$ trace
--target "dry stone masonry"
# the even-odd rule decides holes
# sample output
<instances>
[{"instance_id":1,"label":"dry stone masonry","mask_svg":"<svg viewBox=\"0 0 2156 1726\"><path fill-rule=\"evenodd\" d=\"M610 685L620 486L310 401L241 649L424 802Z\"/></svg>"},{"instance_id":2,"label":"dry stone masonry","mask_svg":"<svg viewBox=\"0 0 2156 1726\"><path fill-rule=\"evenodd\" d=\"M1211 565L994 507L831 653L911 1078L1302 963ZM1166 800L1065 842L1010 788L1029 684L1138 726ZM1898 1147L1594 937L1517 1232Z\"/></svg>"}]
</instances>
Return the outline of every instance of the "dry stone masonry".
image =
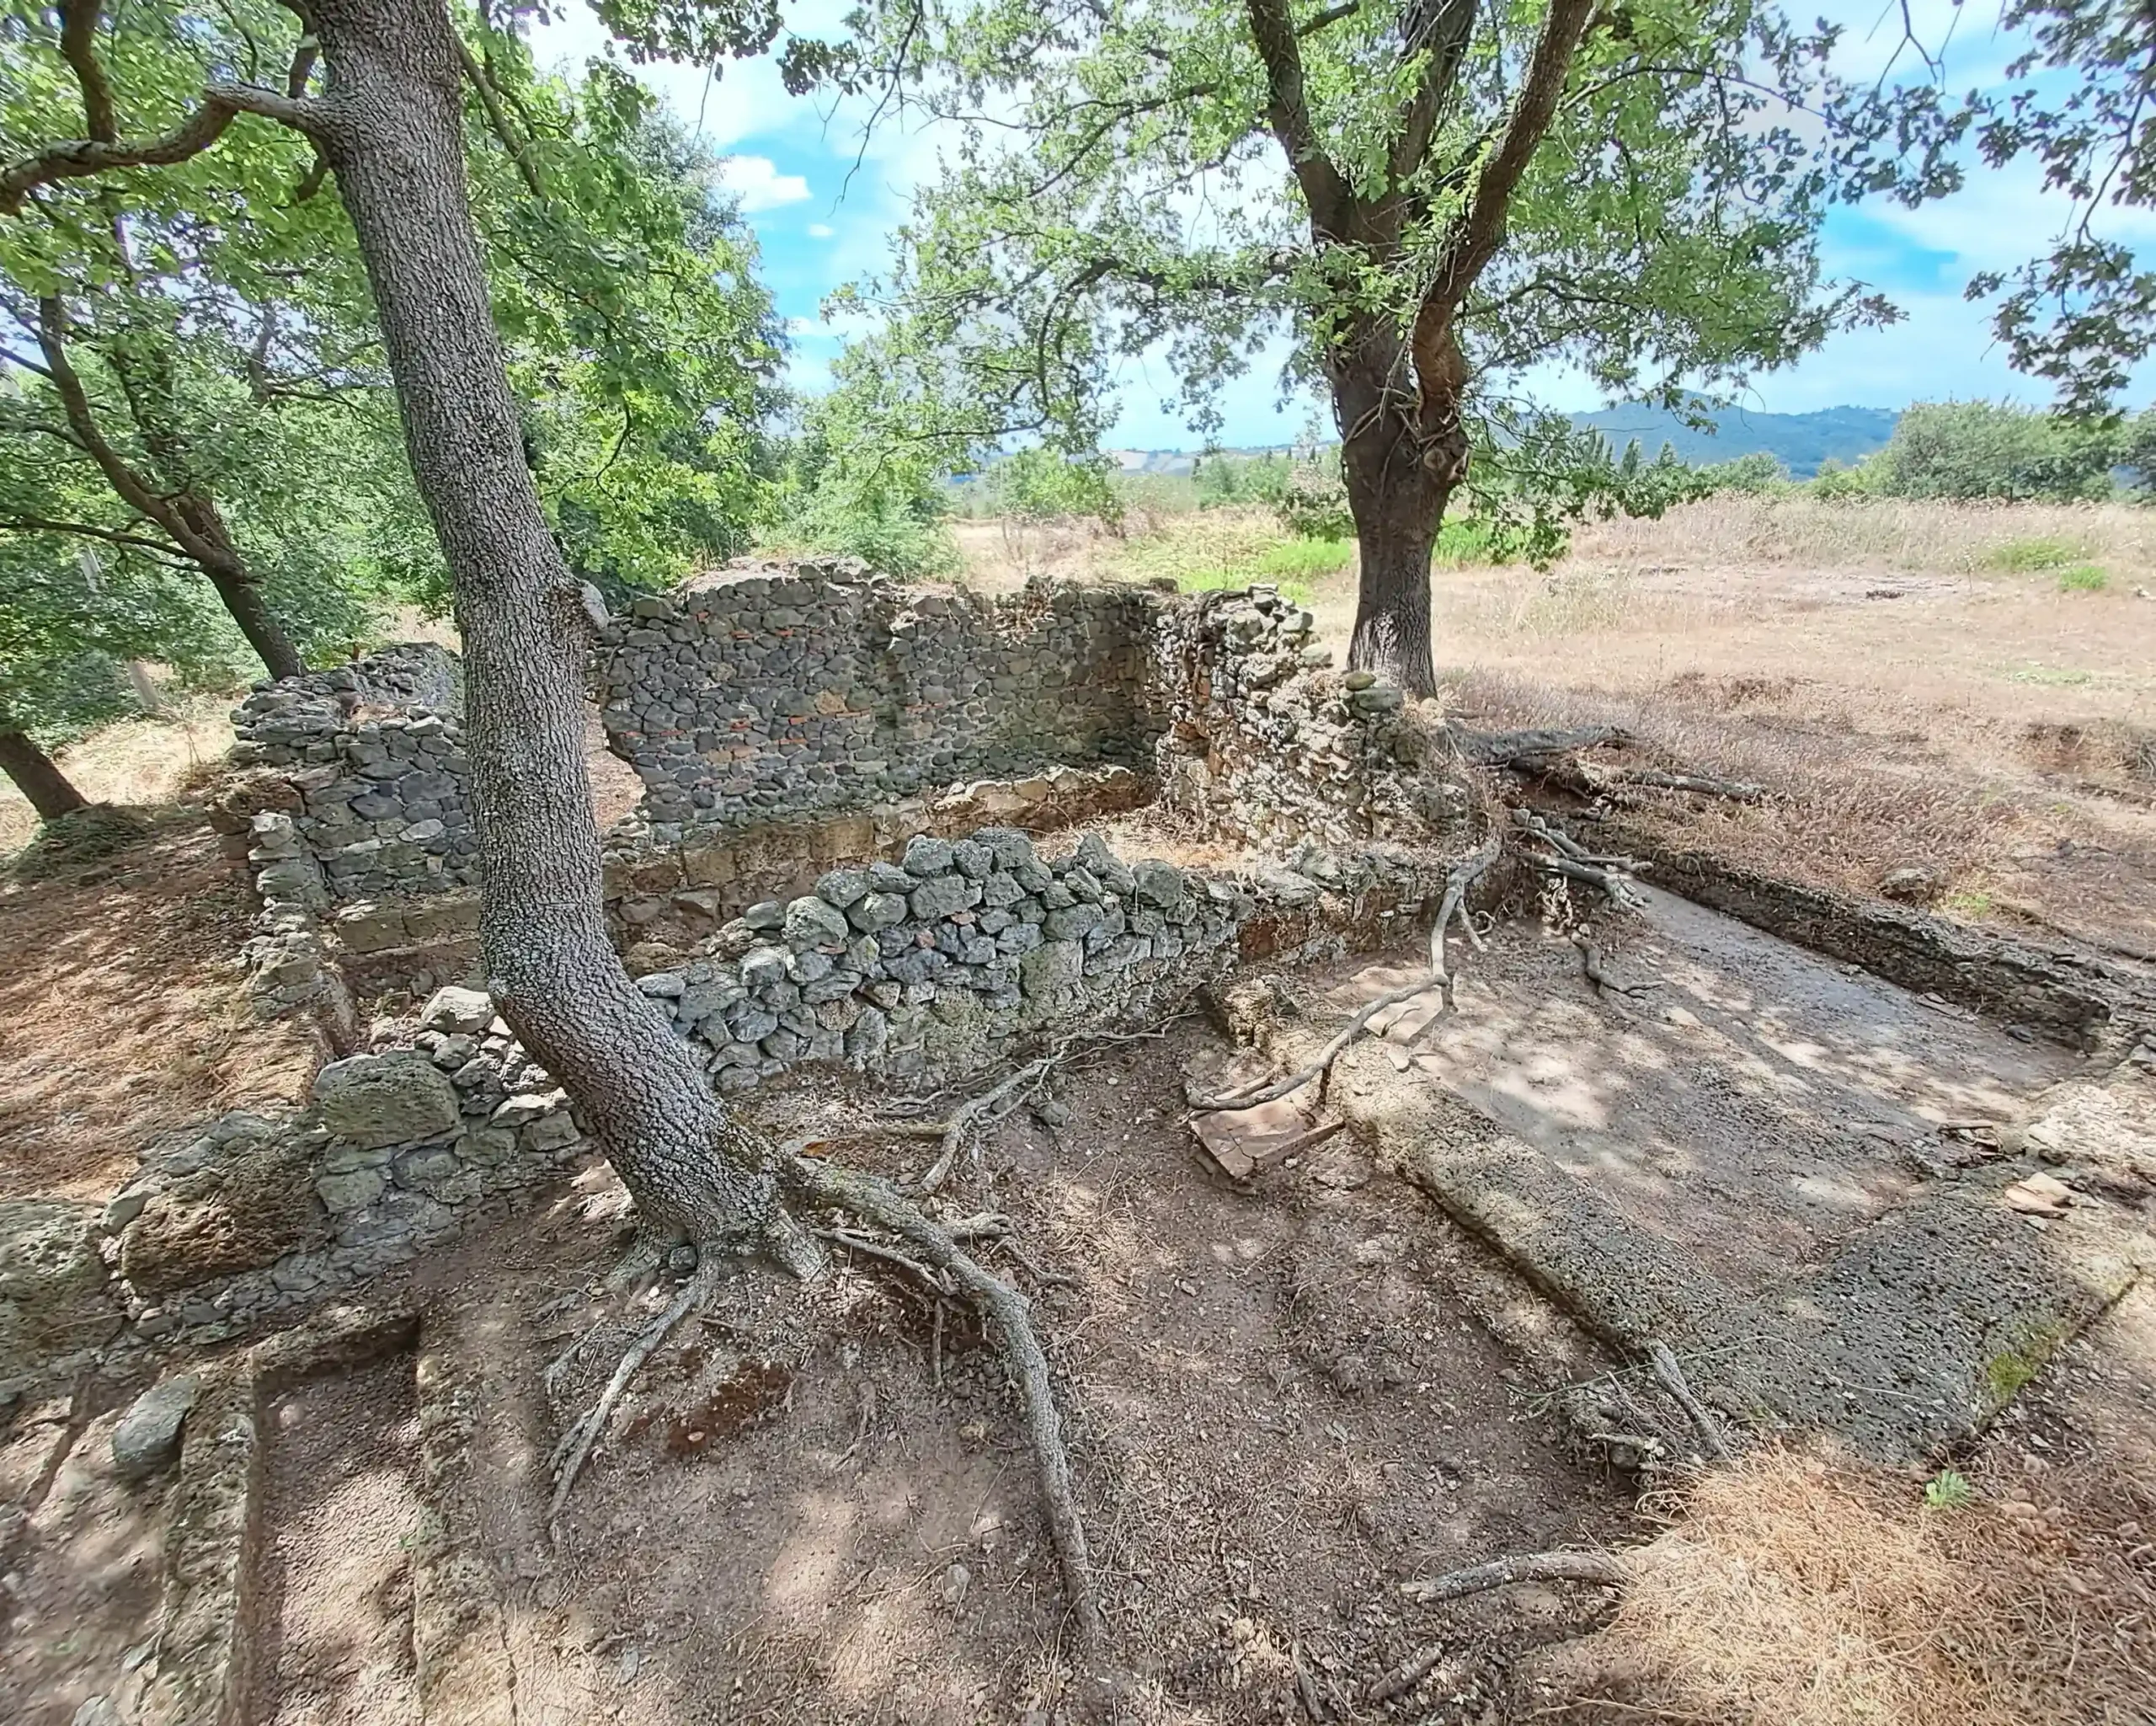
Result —
<instances>
[{"instance_id":1,"label":"dry stone masonry","mask_svg":"<svg viewBox=\"0 0 2156 1726\"><path fill-rule=\"evenodd\" d=\"M1155 725L1144 703L1145 646L1159 596L1139 589L1057 587L1038 583L1006 597L906 590L854 563L740 565L691 580L667 595L641 597L606 631L595 655L595 681L610 745L641 777L653 836L670 844L692 827L747 826L788 816L867 808L966 779L1021 776L1054 762L1148 761Z\"/></svg>"}]
</instances>

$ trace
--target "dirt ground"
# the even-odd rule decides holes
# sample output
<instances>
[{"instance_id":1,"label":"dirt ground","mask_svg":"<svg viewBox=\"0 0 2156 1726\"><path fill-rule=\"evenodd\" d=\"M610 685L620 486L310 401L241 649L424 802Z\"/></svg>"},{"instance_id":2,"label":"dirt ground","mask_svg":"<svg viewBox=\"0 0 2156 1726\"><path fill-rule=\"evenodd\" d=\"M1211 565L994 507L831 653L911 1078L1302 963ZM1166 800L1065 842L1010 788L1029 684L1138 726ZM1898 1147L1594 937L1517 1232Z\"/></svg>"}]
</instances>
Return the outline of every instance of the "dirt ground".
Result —
<instances>
[{"instance_id":1,"label":"dirt ground","mask_svg":"<svg viewBox=\"0 0 2156 1726\"><path fill-rule=\"evenodd\" d=\"M1175 1090L1183 1061L1212 1035L1187 1023L1161 1041L1119 1049L1066 1090L1063 1126L1014 1116L947 1210L1003 1210L1023 1247L990 1260L1033 1296L1064 1400L1116 1663L1129 1675L1129 1719L1226 1723L1294 1718L1298 1659L1320 1691L1344 1700L1425 1627L1399 1607L1391 1584L1500 1549L1625 1538L1634 1525L1619 1482L1574 1458L1500 1333L1528 1297L1478 1263L1429 1207L1343 1142L1246 1192L1208 1174L1182 1126ZM1029 1456L974 1319L865 1254L811 1290L750 1279L656 1360L571 1502L558 1549L540 1529L542 1464L559 1427L598 1391L627 1331L618 1323L590 1337L547 1396L539 1371L590 1323L580 1285L606 1261L604 1189L467 1257L470 1281L443 1284L435 1307L456 1336L430 1344L482 1362L468 1531L510 1590L510 1636L520 1719L1044 1721L1061 1610ZM1435 1719L1495 1720L1519 1655L1593 1622L1604 1601L1576 1590L1470 1615ZM801 1092L773 1105L829 1114L829 1092Z\"/></svg>"},{"instance_id":2,"label":"dirt ground","mask_svg":"<svg viewBox=\"0 0 2156 1726\"><path fill-rule=\"evenodd\" d=\"M147 837L117 854L35 884L0 879L0 1200L37 1196L101 1200L134 1173L141 1150L219 1111L253 1107L281 1113L305 1089L317 1057L313 1039L288 1025L256 1026L243 996L237 956L254 912L243 877L225 863L200 811L179 806L161 813Z\"/></svg>"}]
</instances>

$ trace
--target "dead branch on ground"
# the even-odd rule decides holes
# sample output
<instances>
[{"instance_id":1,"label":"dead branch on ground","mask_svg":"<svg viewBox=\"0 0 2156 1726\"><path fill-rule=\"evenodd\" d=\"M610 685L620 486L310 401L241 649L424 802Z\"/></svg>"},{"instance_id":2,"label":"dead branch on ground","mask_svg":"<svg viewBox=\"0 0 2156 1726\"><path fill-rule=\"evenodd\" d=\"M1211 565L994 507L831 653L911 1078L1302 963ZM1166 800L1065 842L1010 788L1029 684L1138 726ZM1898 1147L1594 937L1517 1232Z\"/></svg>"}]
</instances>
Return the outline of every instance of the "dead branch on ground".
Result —
<instances>
[{"instance_id":1,"label":"dead branch on ground","mask_svg":"<svg viewBox=\"0 0 2156 1726\"><path fill-rule=\"evenodd\" d=\"M1561 1550L1499 1558L1444 1575L1403 1584L1399 1591L1411 1600L1428 1602L1454 1600L1487 1590L1525 1582L1567 1581L1622 1586L1630 1574L1616 1555L1592 1552ZM1447 1644L1437 1642L1423 1649L1370 1686L1368 1700L1380 1705L1412 1690L1441 1660Z\"/></svg>"},{"instance_id":2,"label":"dead branch on ground","mask_svg":"<svg viewBox=\"0 0 2156 1726\"><path fill-rule=\"evenodd\" d=\"M1430 932L1430 967L1428 974L1380 996L1364 1005L1308 1066L1259 1087L1221 1097L1186 1097L1193 1114L1249 1109L1279 1099L1327 1075L1332 1064L1378 1013L1436 987L1444 994L1451 983L1445 957L1446 926L1457 916L1473 945L1483 945L1465 911L1465 896L1474 883L1496 863L1502 847L1502 831L1494 824L1481 845L1449 872L1438 912Z\"/></svg>"}]
</instances>

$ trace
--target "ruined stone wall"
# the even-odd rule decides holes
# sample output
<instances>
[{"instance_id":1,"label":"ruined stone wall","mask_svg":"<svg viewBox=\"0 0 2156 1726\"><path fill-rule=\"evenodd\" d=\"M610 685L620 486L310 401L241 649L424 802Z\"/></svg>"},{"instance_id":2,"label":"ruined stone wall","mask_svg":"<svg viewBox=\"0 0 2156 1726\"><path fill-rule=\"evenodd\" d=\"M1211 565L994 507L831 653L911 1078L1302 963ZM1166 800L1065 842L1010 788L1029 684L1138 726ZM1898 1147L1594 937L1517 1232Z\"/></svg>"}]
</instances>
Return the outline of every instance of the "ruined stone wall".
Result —
<instances>
[{"instance_id":1,"label":"ruined stone wall","mask_svg":"<svg viewBox=\"0 0 2156 1726\"><path fill-rule=\"evenodd\" d=\"M1304 841L1340 852L1374 843L1444 844L1465 816L1465 792L1448 778L1425 771L1434 751L1431 738L1406 709L1402 694L1366 672L1335 673L1329 651L1313 644L1311 615L1262 585L1241 592L1209 593L1161 617L1154 639L1154 698L1164 719L1158 767L1160 802L1210 835L1280 856Z\"/></svg>"},{"instance_id":2,"label":"ruined stone wall","mask_svg":"<svg viewBox=\"0 0 2156 1726\"><path fill-rule=\"evenodd\" d=\"M290 817L296 846L266 863L291 865L295 876L313 863L328 903L429 895L473 883L477 875L477 841L468 806L462 730L461 665L453 652L431 644L404 644L330 670L257 687L234 712L234 767L261 770L235 798L222 799L219 823L227 833L247 837L252 816L274 807Z\"/></svg>"},{"instance_id":3,"label":"ruined stone wall","mask_svg":"<svg viewBox=\"0 0 2156 1726\"><path fill-rule=\"evenodd\" d=\"M609 745L643 780L646 815L660 842L677 842L687 829L730 827L887 804L962 780L1018 778L1053 763L1148 762L1159 721L1145 700L1149 647L1160 597L1143 589L1032 586L1007 596L907 590L851 564L742 566L696 579L665 595L641 597L603 633L593 671Z\"/></svg>"}]
</instances>

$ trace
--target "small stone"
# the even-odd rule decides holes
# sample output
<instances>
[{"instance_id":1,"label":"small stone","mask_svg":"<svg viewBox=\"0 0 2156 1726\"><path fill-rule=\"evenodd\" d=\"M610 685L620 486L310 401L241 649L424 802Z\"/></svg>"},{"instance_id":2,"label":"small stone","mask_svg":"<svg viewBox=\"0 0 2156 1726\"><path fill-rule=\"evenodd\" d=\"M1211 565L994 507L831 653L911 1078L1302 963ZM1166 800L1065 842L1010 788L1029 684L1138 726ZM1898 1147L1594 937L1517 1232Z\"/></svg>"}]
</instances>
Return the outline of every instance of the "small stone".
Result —
<instances>
[{"instance_id":1,"label":"small stone","mask_svg":"<svg viewBox=\"0 0 2156 1726\"><path fill-rule=\"evenodd\" d=\"M165 1380L137 1397L114 1428L110 1446L115 1468L122 1480L143 1480L172 1465L179 1457L183 1422L200 1395L200 1379L194 1374L182 1374Z\"/></svg>"},{"instance_id":2,"label":"small stone","mask_svg":"<svg viewBox=\"0 0 2156 1726\"><path fill-rule=\"evenodd\" d=\"M803 948L824 944L841 945L853 932L844 911L819 895L804 895L792 901L787 907L782 927L788 944Z\"/></svg>"},{"instance_id":3,"label":"small stone","mask_svg":"<svg viewBox=\"0 0 2156 1726\"><path fill-rule=\"evenodd\" d=\"M847 916L852 927L867 933L873 933L893 927L904 921L908 912L909 900L894 892L875 891L871 893L848 910Z\"/></svg>"},{"instance_id":4,"label":"small stone","mask_svg":"<svg viewBox=\"0 0 2156 1726\"><path fill-rule=\"evenodd\" d=\"M675 999L681 996L686 986L686 979L680 972L662 971L648 975L637 980L638 988L648 997L663 999Z\"/></svg>"},{"instance_id":5,"label":"small stone","mask_svg":"<svg viewBox=\"0 0 2156 1726\"><path fill-rule=\"evenodd\" d=\"M963 1563L953 1563L947 1571L942 1587L943 1598L947 1606L956 1607L963 1602L969 1589L972 1574Z\"/></svg>"},{"instance_id":6,"label":"small stone","mask_svg":"<svg viewBox=\"0 0 2156 1726\"><path fill-rule=\"evenodd\" d=\"M754 904L744 911L740 920L754 931L765 933L775 932L783 928L787 907L781 900L771 900Z\"/></svg>"},{"instance_id":7,"label":"small stone","mask_svg":"<svg viewBox=\"0 0 2156 1726\"><path fill-rule=\"evenodd\" d=\"M1922 902L1935 896L1939 882L1932 871L1919 867L1908 866L1892 869L1881 879L1877 888L1882 896L1905 902Z\"/></svg>"},{"instance_id":8,"label":"small stone","mask_svg":"<svg viewBox=\"0 0 2156 1726\"><path fill-rule=\"evenodd\" d=\"M945 873L923 879L907 900L912 915L918 922L932 922L966 907L969 896L975 891L963 875Z\"/></svg>"},{"instance_id":9,"label":"small stone","mask_svg":"<svg viewBox=\"0 0 2156 1726\"><path fill-rule=\"evenodd\" d=\"M1351 692L1369 689L1376 684L1378 680L1374 674L1366 670L1356 670L1346 673L1342 680L1342 687Z\"/></svg>"},{"instance_id":10,"label":"small stone","mask_svg":"<svg viewBox=\"0 0 2156 1726\"><path fill-rule=\"evenodd\" d=\"M325 1207L334 1214L360 1210L373 1203L385 1189L386 1183L380 1171L371 1168L360 1168L341 1173L324 1175L318 1178L314 1186Z\"/></svg>"},{"instance_id":11,"label":"small stone","mask_svg":"<svg viewBox=\"0 0 2156 1726\"><path fill-rule=\"evenodd\" d=\"M491 997L481 991L452 986L436 990L421 1010L420 1023L425 1029L446 1032L476 1033L483 1030L496 1014Z\"/></svg>"},{"instance_id":12,"label":"small stone","mask_svg":"<svg viewBox=\"0 0 2156 1726\"><path fill-rule=\"evenodd\" d=\"M1143 903L1170 911L1182 905L1187 895L1187 884L1181 871L1172 865L1158 860L1145 860L1136 864L1133 870L1136 897Z\"/></svg>"}]
</instances>

